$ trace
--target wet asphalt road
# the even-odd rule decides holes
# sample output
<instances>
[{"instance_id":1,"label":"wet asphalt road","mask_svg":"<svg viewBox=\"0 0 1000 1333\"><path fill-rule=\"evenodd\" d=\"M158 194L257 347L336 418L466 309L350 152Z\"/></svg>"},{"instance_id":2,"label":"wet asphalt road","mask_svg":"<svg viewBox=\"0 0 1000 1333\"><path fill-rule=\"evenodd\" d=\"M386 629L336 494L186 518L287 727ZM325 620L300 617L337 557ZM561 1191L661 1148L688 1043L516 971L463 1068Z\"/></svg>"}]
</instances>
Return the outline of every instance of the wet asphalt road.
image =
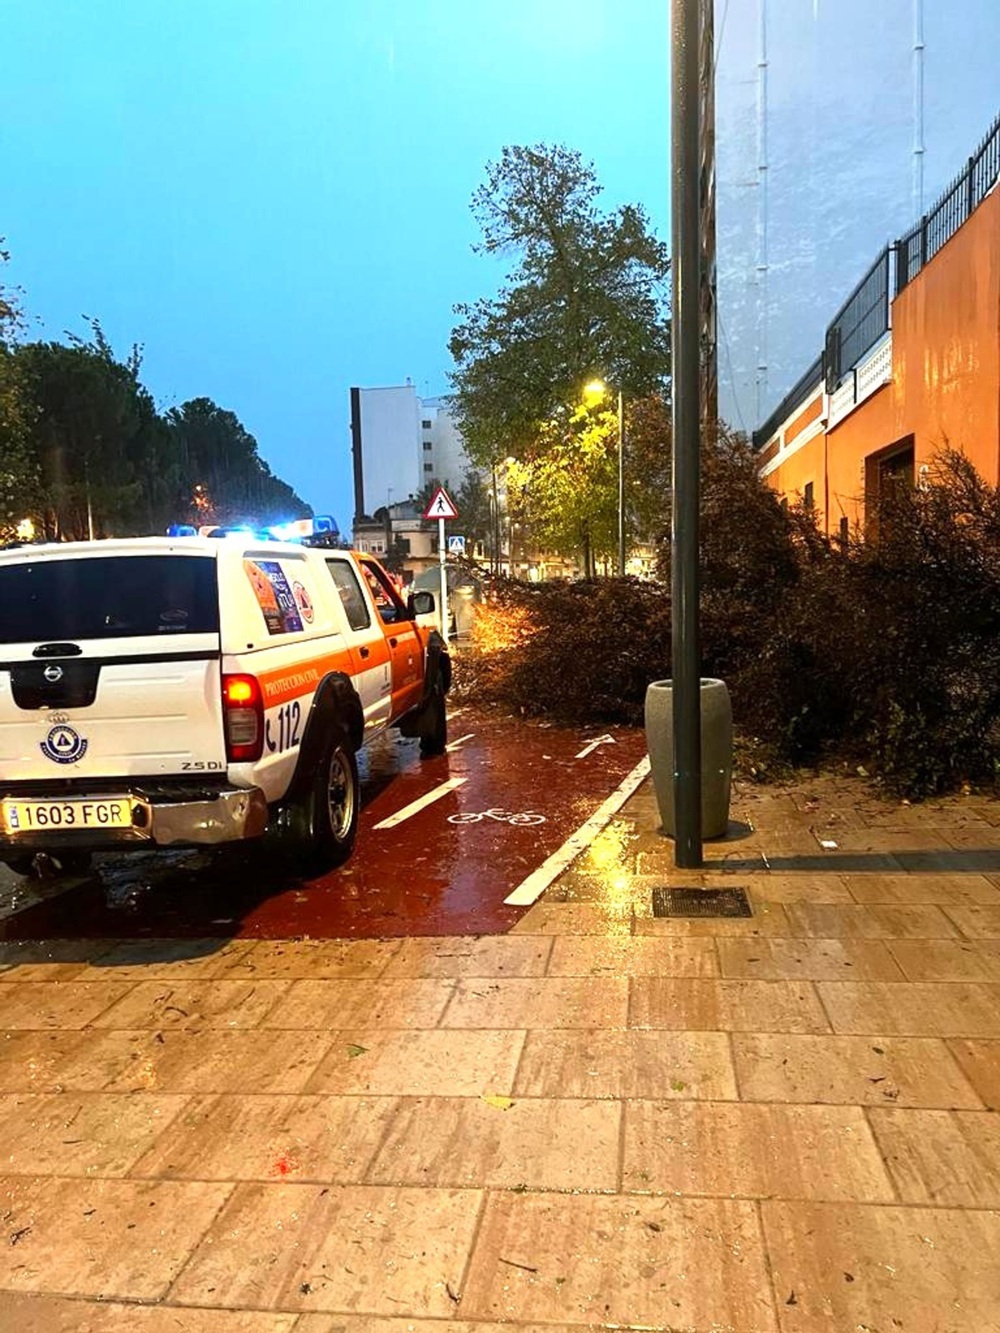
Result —
<instances>
[{"instance_id":1,"label":"wet asphalt road","mask_svg":"<svg viewBox=\"0 0 1000 1333\"><path fill-rule=\"evenodd\" d=\"M311 882L297 879L280 859L257 848L98 858L94 874L84 880L41 883L19 880L0 868L0 937L10 939L228 938L336 938L498 933L509 929L525 909L505 905L503 900L591 816L643 757L646 743L641 731L618 728L575 730L461 709L452 712L448 753L422 761L417 743L390 735L361 753L362 807L357 847L348 865Z\"/></svg>"}]
</instances>

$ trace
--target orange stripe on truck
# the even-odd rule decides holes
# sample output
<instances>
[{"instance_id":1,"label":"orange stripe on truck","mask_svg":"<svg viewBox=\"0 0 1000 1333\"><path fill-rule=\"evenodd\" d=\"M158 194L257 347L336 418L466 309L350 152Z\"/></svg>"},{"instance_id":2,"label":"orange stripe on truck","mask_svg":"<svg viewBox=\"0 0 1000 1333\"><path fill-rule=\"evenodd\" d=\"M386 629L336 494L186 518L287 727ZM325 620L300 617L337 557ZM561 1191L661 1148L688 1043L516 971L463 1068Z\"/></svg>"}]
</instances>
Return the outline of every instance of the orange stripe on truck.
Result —
<instances>
[{"instance_id":1,"label":"orange stripe on truck","mask_svg":"<svg viewBox=\"0 0 1000 1333\"><path fill-rule=\"evenodd\" d=\"M376 641L370 644L370 657L358 660L349 648L303 661L292 666L261 673L257 676L261 686L264 709L278 706L306 694L312 694L325 675L339 671L353 678L360 672L389 661L388 645Z\"/></svg>"}]
</instances>

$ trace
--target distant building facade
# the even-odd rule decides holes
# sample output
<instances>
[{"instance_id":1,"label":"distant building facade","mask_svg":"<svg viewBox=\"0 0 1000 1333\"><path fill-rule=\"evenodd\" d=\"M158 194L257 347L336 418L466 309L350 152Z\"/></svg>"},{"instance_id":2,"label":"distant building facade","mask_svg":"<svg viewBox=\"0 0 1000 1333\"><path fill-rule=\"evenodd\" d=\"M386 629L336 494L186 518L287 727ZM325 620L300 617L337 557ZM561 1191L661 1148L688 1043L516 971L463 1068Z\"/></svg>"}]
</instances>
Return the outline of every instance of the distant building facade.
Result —
<instances>
[{"instance_id":1,"label":"distant building facade","mask_svg":"<svg viewBox=\"0 0 1000 1333\"><path fill-rule=\"evenodd\" d=\"M407 501L431 481L439 481L453 491L460 486L471 465L447 397L421 399L412 383L399 386L368 388L355 387L350 390L352 448L355 503L355 527L384 509Z\"/></svg>"}]
</instances>

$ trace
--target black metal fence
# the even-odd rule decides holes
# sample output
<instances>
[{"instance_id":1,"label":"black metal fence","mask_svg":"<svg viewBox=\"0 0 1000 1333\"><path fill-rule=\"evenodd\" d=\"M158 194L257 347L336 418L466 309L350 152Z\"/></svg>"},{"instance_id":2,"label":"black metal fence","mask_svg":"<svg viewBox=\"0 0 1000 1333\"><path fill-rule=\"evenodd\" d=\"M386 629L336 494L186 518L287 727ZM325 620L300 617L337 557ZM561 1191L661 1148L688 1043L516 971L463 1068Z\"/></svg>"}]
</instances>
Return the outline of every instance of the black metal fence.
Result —
<instances>
[{"instance_id":1,"label":"black metal fence","mask_svg":"<svg viewBox=\"0 0 1000 1333\"><path fill-rule=\"evenodd\" d=\"M886 246L868 272L857 286L828 327L823 355L827 391L832 392L845 376L888 331L890 316L890 247Z\"/></svg>"},{"instance_id":2,"label":"black metal fence","mask_svg":"<svg viewBox=\"0 0 1000 1333\"><path fill-rule=\"evenodd\" d=\"M932 208L913 229L897 242L897 292L903 288L958 230L995 185L1000 174L1000 117L968 161L965 168Z\"/></svg>"},{"instance_id":3,"label":"black metal fence","mask_svg":"<svg viewBox=\"0 0 1000 1333\"><path fill-rule=\"evenodd\" d=\"M893 245L886 246L839 311L827 329L823 354L789 391L758 430L753 433L753 447L759 450L824 377L827 391L832 393L851 370L855 368L890 328L891 302L958 230L1000 180L1000 120L999 116L961 173L917 225Z\"/></svg>"},{"instance_id":4,"label":"black metal fence","mask_svg":"<svg viewBox=\"0 0 1000 1333\"><path fill-rule=\"evenodd\" d=\"M752 433L753 449L759 449L775 432L800 403L805 401L822 381L824 362L823 353L815 361L788 392L759 429Z\"/></svg>"}]
</instances>

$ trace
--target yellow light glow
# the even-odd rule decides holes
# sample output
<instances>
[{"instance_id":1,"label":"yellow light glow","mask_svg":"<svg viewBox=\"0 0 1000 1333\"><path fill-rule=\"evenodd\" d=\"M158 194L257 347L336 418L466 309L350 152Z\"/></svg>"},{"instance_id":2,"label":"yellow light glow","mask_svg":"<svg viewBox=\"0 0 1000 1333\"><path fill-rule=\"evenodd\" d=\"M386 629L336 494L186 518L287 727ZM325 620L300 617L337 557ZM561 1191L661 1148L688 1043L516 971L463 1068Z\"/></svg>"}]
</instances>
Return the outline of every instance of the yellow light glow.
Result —
<instances>
[{"instance_id":1,"label":"yellow light glow","mask_svg":"<svg viewBox=\"0 0 1000 1333\"><path fill-rule=\"evenodd\" d=\"M18 523L16 530L16 534L19 540L26 541L30 541L34 539L36 531L32 518L25 518Z\"/></svg>"},{"instance_id":2,"label":"yellow light glow","mask_svg":"<svg viewBox=\"0 0 1000 1333\"><path fill-rule=\"evenodd\" d=\"M599 398L606 394L607 390L607 386L603 380L595 379L588 382L584 387L584 395L593 398Z\"/></svg>"}]
</instances>

